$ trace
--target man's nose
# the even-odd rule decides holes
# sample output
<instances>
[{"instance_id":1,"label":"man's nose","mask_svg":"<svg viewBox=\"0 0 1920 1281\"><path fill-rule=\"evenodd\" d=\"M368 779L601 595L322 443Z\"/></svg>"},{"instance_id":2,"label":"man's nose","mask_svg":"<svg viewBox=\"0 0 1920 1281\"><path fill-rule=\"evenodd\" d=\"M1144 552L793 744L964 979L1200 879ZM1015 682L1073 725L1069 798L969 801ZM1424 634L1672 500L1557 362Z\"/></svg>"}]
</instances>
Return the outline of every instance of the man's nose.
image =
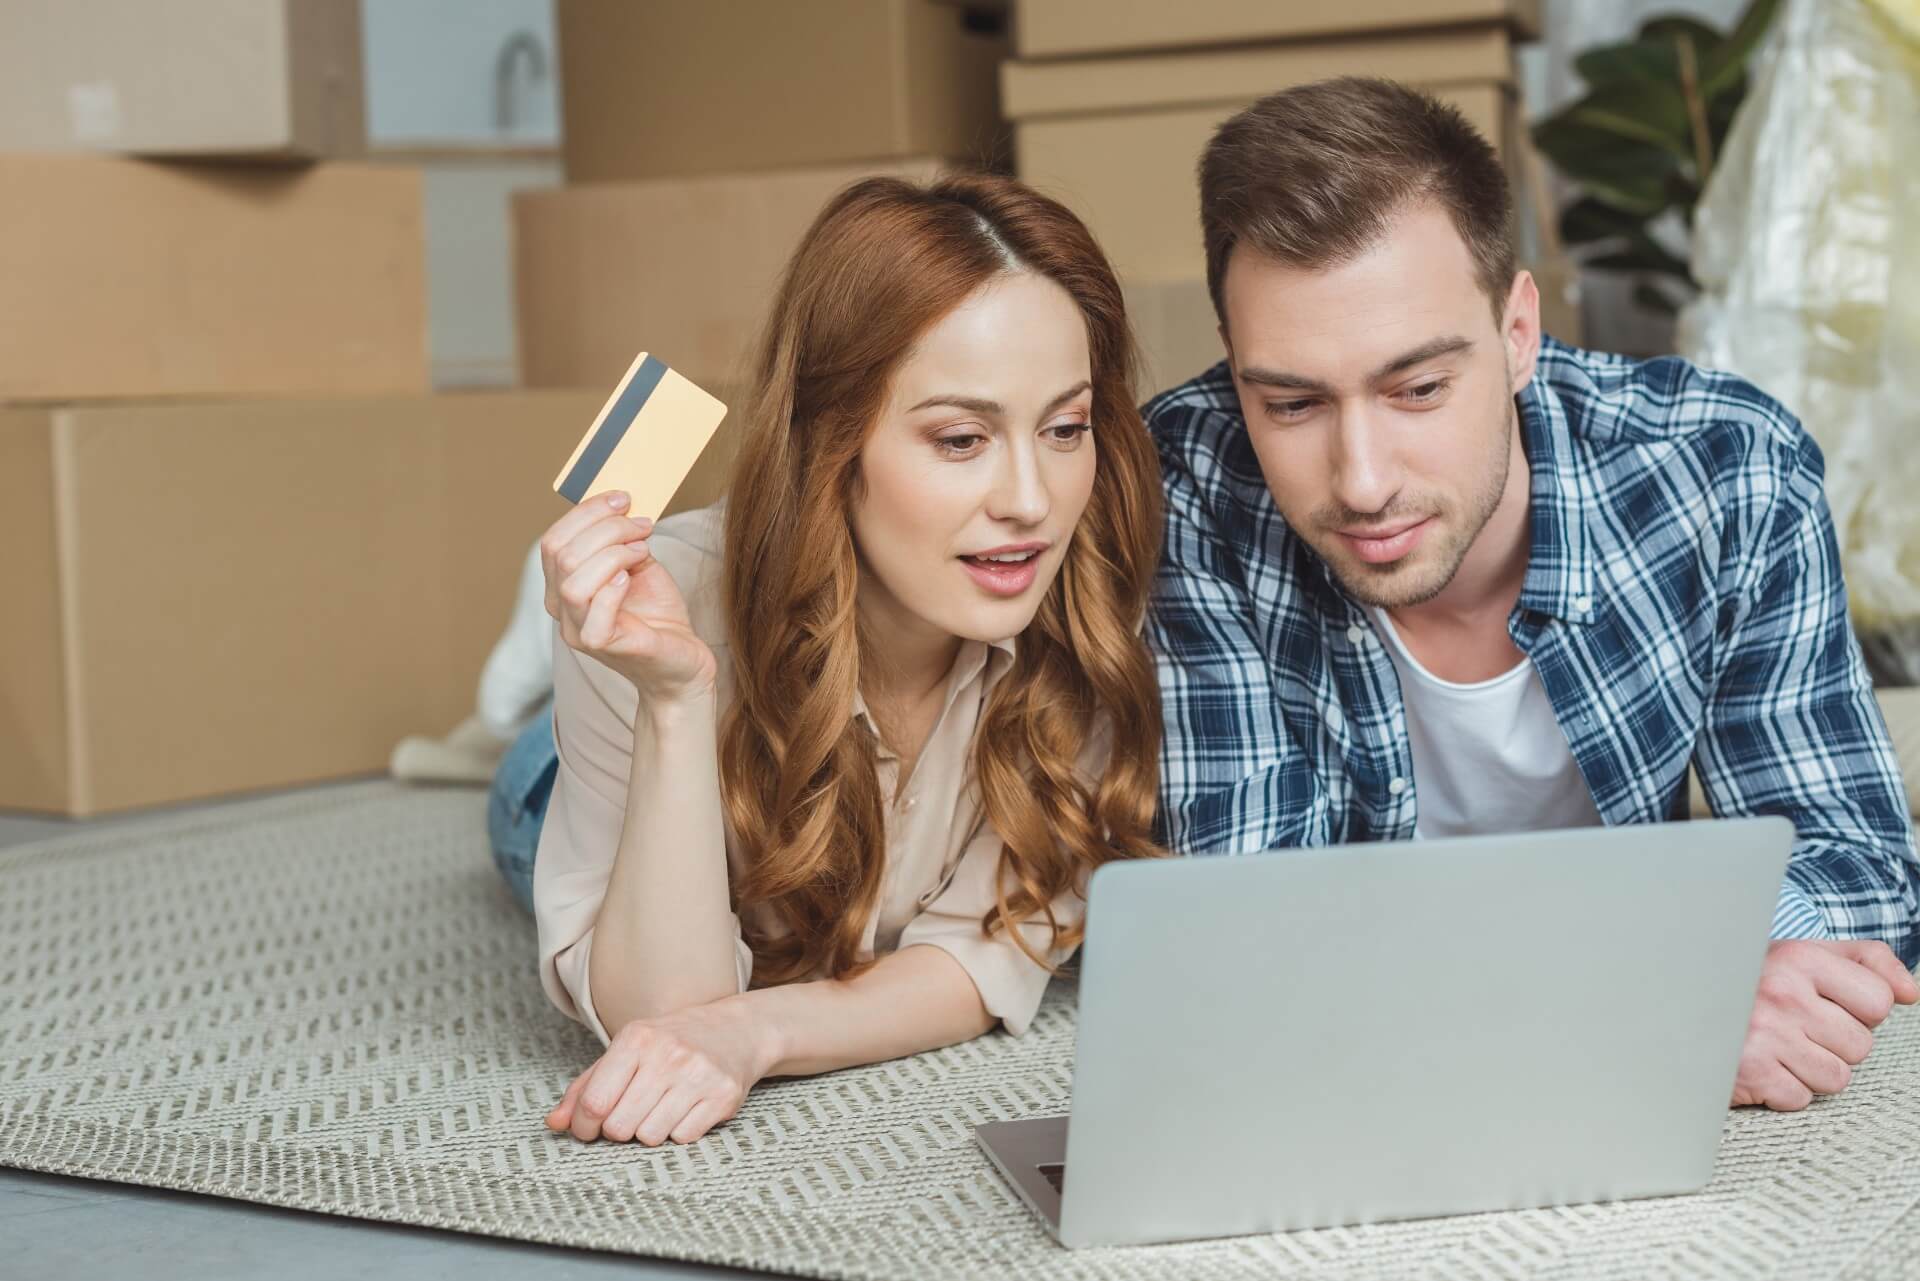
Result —
<instances>
[{"instance_id":1,"label":"man's nose","mask_svg":"<svg viewBox=\"0 0 1920 1281\"><path fill-rule=\"evenodd\" d=\"M1402 480L1392 441L1385 429L1362 409L1344 410L1330 443L1333 498L1346 509L1356 513L1369 514L1386 510L1400 489Z\"/></svg>"}]
</instances>

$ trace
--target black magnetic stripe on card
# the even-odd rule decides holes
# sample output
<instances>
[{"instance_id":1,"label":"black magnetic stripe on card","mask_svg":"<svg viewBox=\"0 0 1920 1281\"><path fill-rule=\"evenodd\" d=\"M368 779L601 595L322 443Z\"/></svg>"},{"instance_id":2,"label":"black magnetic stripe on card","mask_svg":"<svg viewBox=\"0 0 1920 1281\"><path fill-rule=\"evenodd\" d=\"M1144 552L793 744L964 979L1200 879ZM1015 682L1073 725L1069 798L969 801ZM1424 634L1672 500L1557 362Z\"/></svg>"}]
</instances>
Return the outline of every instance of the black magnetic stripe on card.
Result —
<instances>
[{"instance_id":1,"label":"black magnetic stripe on card","mask_svg":"<svg viewBox=\"0 0 1920 1281\"><path fill-rule=\"evenodd\" d=\"M669 367L649 354L628 383L560 488L561 495L576 504L586 497L595 478L644 407Z\"/></svg>"}]
</instances>

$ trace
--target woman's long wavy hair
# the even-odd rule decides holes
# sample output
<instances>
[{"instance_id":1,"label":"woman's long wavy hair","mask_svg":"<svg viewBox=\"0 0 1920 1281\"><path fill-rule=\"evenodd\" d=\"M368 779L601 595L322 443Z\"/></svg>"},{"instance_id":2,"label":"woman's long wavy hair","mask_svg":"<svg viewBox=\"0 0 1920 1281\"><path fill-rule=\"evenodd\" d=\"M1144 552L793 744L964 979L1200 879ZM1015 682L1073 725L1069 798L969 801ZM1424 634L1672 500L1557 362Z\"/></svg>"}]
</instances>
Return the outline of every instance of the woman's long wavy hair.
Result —
<instances>
[{"instance_id":1,"label":"woman's long wavy hair","mask_svg":"<svg viewBox=\"0 0 1920 1281\"><path fill-rule=\"evenodd\" d=\"M970 763L986 815L1003 841L996 906L981 920L984 934L1005 929L1030 958L1049 964L1012 926L1040 914L1061 950L1079 943L1081 929L1056 921L1049 904L1107 860L1158 855L1151 839L1160 728L1157 684L1140 631L1161 534L1161 494L1153 448L1133 400L1134 349L1115 275L1086 228L1063 206L1010 179L968 174L922 186L896 179L865 179L842 192L820 214L787 267L762 341L728 498L723 559L735 692L721 729L720 771L726 816L748 868L733 889L755 957L755 985L854 973L865 923L876 908L885 865L884 806L872 733L850 714L863 669L876 670L855 610L859 567L851 522L862 449L883 408L894 372L924 332L984 284L1009 272L1032 271L1061 285L1085 319L1091 362L1096 481L1063 563L982 715ZM1112 751L1090 789L1074 769L1098 715L1111 718Z\"/></svg>"}]
</instances>

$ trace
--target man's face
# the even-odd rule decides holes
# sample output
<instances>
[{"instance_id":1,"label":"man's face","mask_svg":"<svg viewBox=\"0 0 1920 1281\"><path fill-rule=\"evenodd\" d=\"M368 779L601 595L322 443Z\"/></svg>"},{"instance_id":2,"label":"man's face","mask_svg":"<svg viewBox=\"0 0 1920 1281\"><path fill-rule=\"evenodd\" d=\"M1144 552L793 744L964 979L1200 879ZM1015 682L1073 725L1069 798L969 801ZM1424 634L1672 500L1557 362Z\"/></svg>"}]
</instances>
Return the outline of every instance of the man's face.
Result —
<instances>
[{"instance_id":1,"label":"man's face","mask_svg":"<svg viewBox=\"0 0 1920 1281\"><path fill-rule=\"evenodd\" d=\"M1223 283L1226 339L1250 441L1275 502L1290 526L1319 553L1351 596L1377 606L1396 609L1431 601L1452 579L1505 492L1517 421L1513 396L1530 379L1538 344L1537 295L1527 274L1519 273L1499 325L1475 277L1468 249L1443 210L1423 202L1396 216L1387 234L1355 259L1318 270L1291 267L1241 245L1230 256Z\"/></svg>"}]
</instances>

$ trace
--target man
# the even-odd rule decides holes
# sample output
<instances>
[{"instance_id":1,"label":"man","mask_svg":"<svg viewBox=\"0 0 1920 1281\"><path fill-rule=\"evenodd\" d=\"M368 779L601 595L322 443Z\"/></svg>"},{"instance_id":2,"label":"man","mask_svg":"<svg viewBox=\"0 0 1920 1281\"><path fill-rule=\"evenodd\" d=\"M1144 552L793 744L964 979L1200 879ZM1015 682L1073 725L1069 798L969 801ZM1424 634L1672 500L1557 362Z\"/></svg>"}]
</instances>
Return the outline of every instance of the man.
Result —
<instances>
[{"instance_id":1,"label":"man","mask_svg":"<svg viewBox=\"0 0 1920 1281\"><path fill-rule=\"evenodd\" d=\"M1785 409L1745 382L1670 358L1641 363L1574 349L1540 335L1535 283L1515 267L1505 175L1489 145L1452 108L1390 82L1344 78L1273 94L1221 126L1201 161L1201 205L1208 277L1228 360L1147 405L1169 496L1165 553L1149 635L1159 657L1166 723L1161 837L1177 852L1196 853L1662 820L1683 812L1690 762L1719 815L1784 814L1798 829L1732 1102L1793 1109L1845 1087L1891 1005L1920 999L1909 969L1920 955L1920 871L1894 757L1849 622L1818 448Z\"/></svg>"}]
</instances>

